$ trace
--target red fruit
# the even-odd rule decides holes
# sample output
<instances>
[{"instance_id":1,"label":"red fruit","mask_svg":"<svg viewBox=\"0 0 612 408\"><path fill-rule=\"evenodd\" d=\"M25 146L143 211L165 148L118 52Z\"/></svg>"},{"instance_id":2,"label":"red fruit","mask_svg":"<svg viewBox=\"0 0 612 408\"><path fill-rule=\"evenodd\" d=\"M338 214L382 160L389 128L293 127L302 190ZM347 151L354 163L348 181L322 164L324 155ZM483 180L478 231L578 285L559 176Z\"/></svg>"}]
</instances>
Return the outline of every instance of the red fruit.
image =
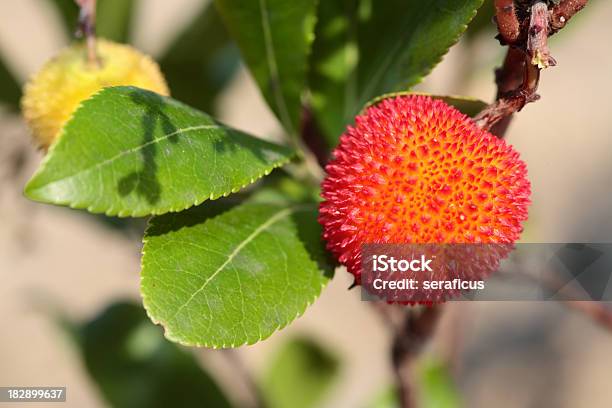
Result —
<instances>
[{"instance_id":1,"label":"red fruit","mask_svg":"<svg viewBox=\"0 0 612 408\"><path fill-rule=\"evenodd\" d=\"M382 101L356 117L356 125L347 129L326 168L327 176L323 183L319 219L328 248L359 282L361 273L361 245L367 243L493 243L510 244L517 241L522 231L521 222L527 219L530 191L526 167L516 151L502 140L476 126L471 119L442 101L423 96L402 96Z\"/></svg>"}]
</instances>

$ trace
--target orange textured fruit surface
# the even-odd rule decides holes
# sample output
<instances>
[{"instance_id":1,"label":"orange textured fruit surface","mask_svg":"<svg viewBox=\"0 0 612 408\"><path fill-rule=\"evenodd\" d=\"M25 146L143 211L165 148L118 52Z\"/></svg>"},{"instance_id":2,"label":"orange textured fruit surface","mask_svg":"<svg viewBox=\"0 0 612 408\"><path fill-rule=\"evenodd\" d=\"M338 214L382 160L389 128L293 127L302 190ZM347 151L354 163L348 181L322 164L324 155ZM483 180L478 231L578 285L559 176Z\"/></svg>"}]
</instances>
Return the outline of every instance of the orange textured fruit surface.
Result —
<instances>
[{"instance_id":1,"label":"orange textured fruit surface","mask_svg":"<svg viewBox=\"0 0 612 408\"><path fill-rule=\"evenodd\" d=\"M515 243L522 232L522 222L527 219L530 191L526 166L514 149L504 141L477 127L472 120L444 102L427 97L414 95L387 99L367 109L345 133L326 168L327 176L323 183L319 219L328 248L359 282L361 262L360 248L363 243Z\"/></svg>"}]
</instances>

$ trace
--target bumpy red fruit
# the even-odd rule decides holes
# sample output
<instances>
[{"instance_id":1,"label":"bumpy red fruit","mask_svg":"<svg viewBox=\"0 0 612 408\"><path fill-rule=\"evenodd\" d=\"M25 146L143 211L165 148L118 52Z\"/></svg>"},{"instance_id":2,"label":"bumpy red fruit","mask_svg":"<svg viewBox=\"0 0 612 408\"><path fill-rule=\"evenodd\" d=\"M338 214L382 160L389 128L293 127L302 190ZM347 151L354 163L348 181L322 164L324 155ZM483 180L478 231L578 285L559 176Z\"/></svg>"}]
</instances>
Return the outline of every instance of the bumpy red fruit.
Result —
<instances>
[{"instance_id":1,"label":"bumpy red fruit","mask_svg":"<svg viewBox=\"0 0 612 408\"><path fill-rule=\"evenodd\" d=\"M424 96L404 96L385 100L356 117L356 124L346 131L326 168L327 176L323 183L319 219L328 248L360 283L361 269L361 245L365 243L492 243L511 244L518 240L528 213L530 187L525 164L510 145L476 126L472 120L444 102Z\"/></svg>"}]
</instances>

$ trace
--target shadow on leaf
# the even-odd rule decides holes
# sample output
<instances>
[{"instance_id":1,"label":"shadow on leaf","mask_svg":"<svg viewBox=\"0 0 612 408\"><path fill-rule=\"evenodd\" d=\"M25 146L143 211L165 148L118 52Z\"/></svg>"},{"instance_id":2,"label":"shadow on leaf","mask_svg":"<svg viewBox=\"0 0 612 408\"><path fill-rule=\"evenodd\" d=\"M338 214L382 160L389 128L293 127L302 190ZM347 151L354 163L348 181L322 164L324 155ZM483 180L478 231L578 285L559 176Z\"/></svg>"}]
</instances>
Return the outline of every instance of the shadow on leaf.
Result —
<instances>
[{"instance_id":1,"label":"shadow on leaf","mask_svg":"<svg viewBox=\"0 0 612 408\"><path fill-rule=\"evenodd\" d=\"M177 129L165 113L157 106L163 106L164 101L161 96L151 93L132 92L129 97L137 104L142 105L145 109L141 122L143 130L143 146L140 152L142 159L142 166L141 170L132 172L121 179L118 184L118 190L120 195L124 197L132 193L140 195L150 204L154 204L159 201L161 192L161 186L156 175L158 168L155 159L158 149L155 136L155 130L158 123L161 126L163 134L162 138L166 139L172 143L176 143L178 139Z\"/></svg>"}]
</instances>

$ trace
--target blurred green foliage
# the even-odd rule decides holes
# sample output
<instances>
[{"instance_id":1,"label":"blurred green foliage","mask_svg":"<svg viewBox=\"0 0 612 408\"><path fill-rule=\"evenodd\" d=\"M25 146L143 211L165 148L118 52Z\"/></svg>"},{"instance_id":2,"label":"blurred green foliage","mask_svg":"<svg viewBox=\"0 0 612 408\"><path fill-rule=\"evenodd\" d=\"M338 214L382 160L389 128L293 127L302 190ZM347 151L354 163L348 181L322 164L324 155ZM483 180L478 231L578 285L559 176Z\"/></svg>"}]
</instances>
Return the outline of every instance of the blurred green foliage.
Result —
<instances>
[{"instance_id":1,"label":"blurred green foliage","mask_svg":"<svg viewBox=\"0 0 612 408\"><path fill-rule=\"evenodd\" d=\"M339 373L339 360L332 354L310 339L298 338L284 344L273 359L262 381L262 389L268 408L309 408L316 407L327 395L336 380Z\"/></svg>"},{"instance_id":2,"label":"blurred green foliage","mask_svg":"<svg viewBox=\"0 0 612 408\"><path fill-rule=\"evenodd\" d=\"M217 408L231 407L231 405L215 382L198 364L192 354L165 339L160 328L152 324L141 307L134 304L121 302L113 304L92 320L71 328L84 360L88 373L98 386L106 400L114 407L139 408L191 407L202 406Z\"/></svg>"},{"instance_id":3,"label":"blurred green foliage","mask_svg":"<svg viewBox=\"0 0 612 408\"><path fill-rule=\"evenodd\" d=\"M400 403L399 398L397 391L395 387L388 387L374 395L374 397L367 403L365 405L366 408L399 408Z\"/></svg>"},{"instance_id":4,"label":"blurred green foliage","mask_svg":"<svg viewBox=\"0 0 612 408\"><path fill-rule=\"evenodd\" d=\"M420 402L419 406L425 408L457 408L462 406L460 396L447 365L434 356L425 356L417 367Z\"/></svg>"}]
</instances>

